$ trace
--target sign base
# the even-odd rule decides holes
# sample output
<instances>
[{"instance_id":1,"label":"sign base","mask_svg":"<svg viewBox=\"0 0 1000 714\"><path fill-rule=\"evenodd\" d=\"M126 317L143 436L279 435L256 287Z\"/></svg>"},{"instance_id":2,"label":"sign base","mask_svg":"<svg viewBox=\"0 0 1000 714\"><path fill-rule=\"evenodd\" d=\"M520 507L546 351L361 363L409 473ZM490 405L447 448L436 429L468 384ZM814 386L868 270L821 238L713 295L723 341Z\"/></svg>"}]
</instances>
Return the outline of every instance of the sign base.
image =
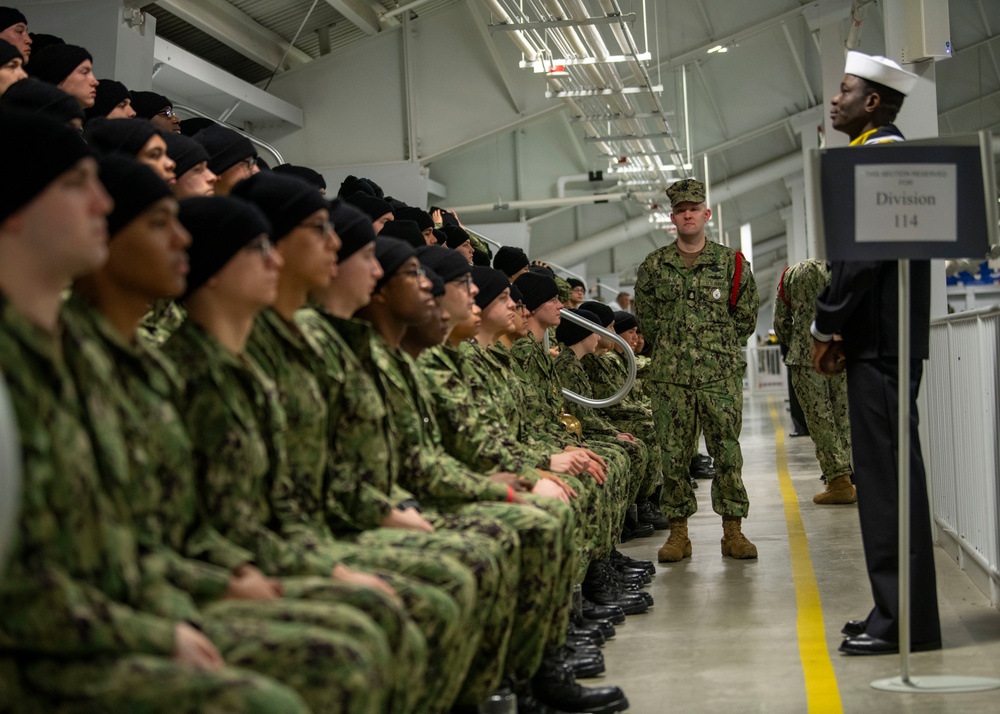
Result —
<instances>
[{"instance_id":1,"label":"sign base","mask_svg":"<svg viewBox=\"0 0 1000 714\"><path fill-rule=\"evenodd\" d=\"M871 686L876 690L900 693L956 693L986 691L1000 688L1000 680L994 678L942 675L912 677L905 681L900 676L872 681Z\"/></svg>"}]
</instances>

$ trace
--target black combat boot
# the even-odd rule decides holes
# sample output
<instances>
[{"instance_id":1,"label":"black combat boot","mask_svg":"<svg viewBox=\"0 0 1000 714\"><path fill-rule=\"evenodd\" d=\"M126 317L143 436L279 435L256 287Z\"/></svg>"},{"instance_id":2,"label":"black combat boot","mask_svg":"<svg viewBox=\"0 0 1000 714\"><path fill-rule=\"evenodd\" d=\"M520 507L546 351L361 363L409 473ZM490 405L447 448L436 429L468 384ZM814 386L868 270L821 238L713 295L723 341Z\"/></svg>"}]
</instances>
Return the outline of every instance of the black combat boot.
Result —
<instances>
[{"instance_id":1,"label":"black combat boot","mask_svg":"<svg viewBox=\"0 0 1000 714\"><path fill-rule=\"evenodd\" d=\"M626 710L629 702L619 687L584 687L578 684L571 668L553 653L553 657L546 655L538 672L532 680L532 690L537 698L545 704L562 712L587 712L593 714L609 714Z\"/></svg>"}]
</instances>

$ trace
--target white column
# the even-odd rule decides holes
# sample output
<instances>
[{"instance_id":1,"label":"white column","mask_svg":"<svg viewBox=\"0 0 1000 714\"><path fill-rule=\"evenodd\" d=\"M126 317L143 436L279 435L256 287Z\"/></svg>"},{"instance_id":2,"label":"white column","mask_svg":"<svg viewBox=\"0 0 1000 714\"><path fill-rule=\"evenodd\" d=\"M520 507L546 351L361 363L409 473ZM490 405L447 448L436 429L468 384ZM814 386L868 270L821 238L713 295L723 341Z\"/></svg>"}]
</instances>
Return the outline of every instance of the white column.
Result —
<instances>
[{"instance_id":1,"label":"white column","mask_svg":"<svg viewBox=\"0 0 1000 714\"><path fill-rule=\"evenodd\" d=\"M821 60L823 84L823 103L825 107L831 98L837 93L844 74L844 65L846 57L846 33L844 20L849 16L851 4L848 0L821 0L804 9L804 16L811 31L819 33L819 45ZM828 113L824 112L823 122L825 146L846 146L849 142L845 135L832 129Z\"/></svg>"},{"instance_id":2,"label":"white column","mask_svg":"<svg viewBox=\"0 0 1000 714\"><path fill-rule=\"evenodd\" d=\"M784 183L792 198L792 205L787 211L787 215L781 215L786 221L787 264L792 265L811 257L815 253L811 249L806 219L807 212L806 203L805 178L802 172L784 179Z\"/></svg>"}]
</instances>

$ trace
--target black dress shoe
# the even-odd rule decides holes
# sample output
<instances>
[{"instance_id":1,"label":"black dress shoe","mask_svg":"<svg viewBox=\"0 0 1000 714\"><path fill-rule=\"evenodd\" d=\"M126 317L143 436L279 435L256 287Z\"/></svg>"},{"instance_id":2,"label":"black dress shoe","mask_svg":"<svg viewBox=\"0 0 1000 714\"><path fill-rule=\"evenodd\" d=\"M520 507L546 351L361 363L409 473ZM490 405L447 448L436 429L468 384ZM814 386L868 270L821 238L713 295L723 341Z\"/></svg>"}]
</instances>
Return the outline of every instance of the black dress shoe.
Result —
<instances>
[{"instance_id":1,"label":"black dress shoe","mask_svg":"<svg viewBox=\"0 0 1000 714\"><path fill-rule=\"evenodd\" d=\"M840 652L847 655L872 655L895 654L899 653L899 644L895 642L872 637L867 634L862 634L855 637L849 637L842 642L839 648ZM940 640L928 642L911 644L911 652L920 652L940 649L942 645Z\"/></svg>"},{"instance_id":2,"label":"black dress shoe","mask_svg":"<svg viewBox=\"0 0 1000 714\"><path fill-rule=\"evenodd\" d=\"M618 607L626 615L634 615L646 612L649 606L644 598L637 593L617 593L608 588L600 587L589 591L585 591L586 597L599 605L610 605Z\"/></svg>"},{"instance_id":3,"label":"black dress shoe","mask_svg":"<svg viewBox=\"0 0 1000 714\"><path fill-rule=\"evenodd\" d=\"M865 633L867 622L864 620L848 620L844 625L840 632L847 637L856 637Z\"/></svg>"},{"instance_id":4,"label":"black dress shoe","mask_svg":"<svg viewBox=\"0 0 1000 714\"><path fill-rule=\"evenodd\" d=\"M655 575L656 569L653 562L646 560L641 560L628 557L616 550L613 550L609 557L611 563L616 566L623 565L632 568L639 569L643 569L651 575Z\"/></svg>"},{"instance_id":5,"label":"black dress shoe","mask_svg":"<svg viewBox=\"0 0 1000 714\"><path fill-rule=\"evenodd\" d=\"M603 657L597 649L588 650L578 646L564 645L560 649L559 660L569 665L575 678L589 678L598 676L605 671L605 665Z\"/></svg>"},{"instance_id":6,"label":"black dress shoe","mask_svg":"<svg viewBox=\"0 0 1000 714\"><path fill-rule=\"evenodd\" d=\"M606 639L599 627L580 627L570 622L567 632L567 642L585 644L596 647L602 647L605 643Z\"/></svg>"},{"instance_id":7,"label":"black dress shoe","mask_svg":"<svg viewBox=\"0 0 1000 714\"><path fill-rule=\"evenodd\" d=\"M562 712L585 712L593 714L610 714L628 709L628 700L619 687L583 687L577 683L571 669L564 663L554 662L546 658L532 681L532 688L535 695L541 702Z\"/></svg>"},{"instance_id":8,"label":"black dress shoe","mask_svg":"<svg viewBox=\"0 0 1000 714\"><path fill-rule=\"evenodd\" d=\"M571 610L570 615L570 629L574 628L584 631L595 631L600 633L605 640L609 639L615 636L616 632L614 625L608 620L598 618L592 619L585 617L582 613L575 610ZM622 620L624 618L622 613Z\"/></svg>"},{"instance_id":9,"label":"black dress shoe","mask_svg":"<svg viewBox=\"0 0 1000 714\"><path fill-rule=\"evenodd\" d=\"M653 525L645 522L637 521L634 527L634 538L644 538L653 536L655 533L655 529Z\"/></svg>"}]
</instances>

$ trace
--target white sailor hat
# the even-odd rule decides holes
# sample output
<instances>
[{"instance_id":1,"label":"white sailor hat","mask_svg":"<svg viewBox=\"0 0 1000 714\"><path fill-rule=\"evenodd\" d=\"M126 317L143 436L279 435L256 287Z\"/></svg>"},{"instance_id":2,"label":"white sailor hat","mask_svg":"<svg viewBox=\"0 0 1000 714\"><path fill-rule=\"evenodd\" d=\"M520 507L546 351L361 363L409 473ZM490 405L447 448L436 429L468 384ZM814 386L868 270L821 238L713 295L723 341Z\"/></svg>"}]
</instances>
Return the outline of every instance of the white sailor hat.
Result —
<instances>
[{"instance_id":1,"label":"white sailor hat","mask_svg":"<svg viewBox=\"0 0 1000 714\"><path fill-rule=\"evenodd\" d=\"M905 71L896 62L881 56L872 56L856 51L848 51L845 69L845 74L853 75L882 85L900 92L904 95L908 95L914 88L918 78L915 74Z\"/></svg>"}]
</instances>

